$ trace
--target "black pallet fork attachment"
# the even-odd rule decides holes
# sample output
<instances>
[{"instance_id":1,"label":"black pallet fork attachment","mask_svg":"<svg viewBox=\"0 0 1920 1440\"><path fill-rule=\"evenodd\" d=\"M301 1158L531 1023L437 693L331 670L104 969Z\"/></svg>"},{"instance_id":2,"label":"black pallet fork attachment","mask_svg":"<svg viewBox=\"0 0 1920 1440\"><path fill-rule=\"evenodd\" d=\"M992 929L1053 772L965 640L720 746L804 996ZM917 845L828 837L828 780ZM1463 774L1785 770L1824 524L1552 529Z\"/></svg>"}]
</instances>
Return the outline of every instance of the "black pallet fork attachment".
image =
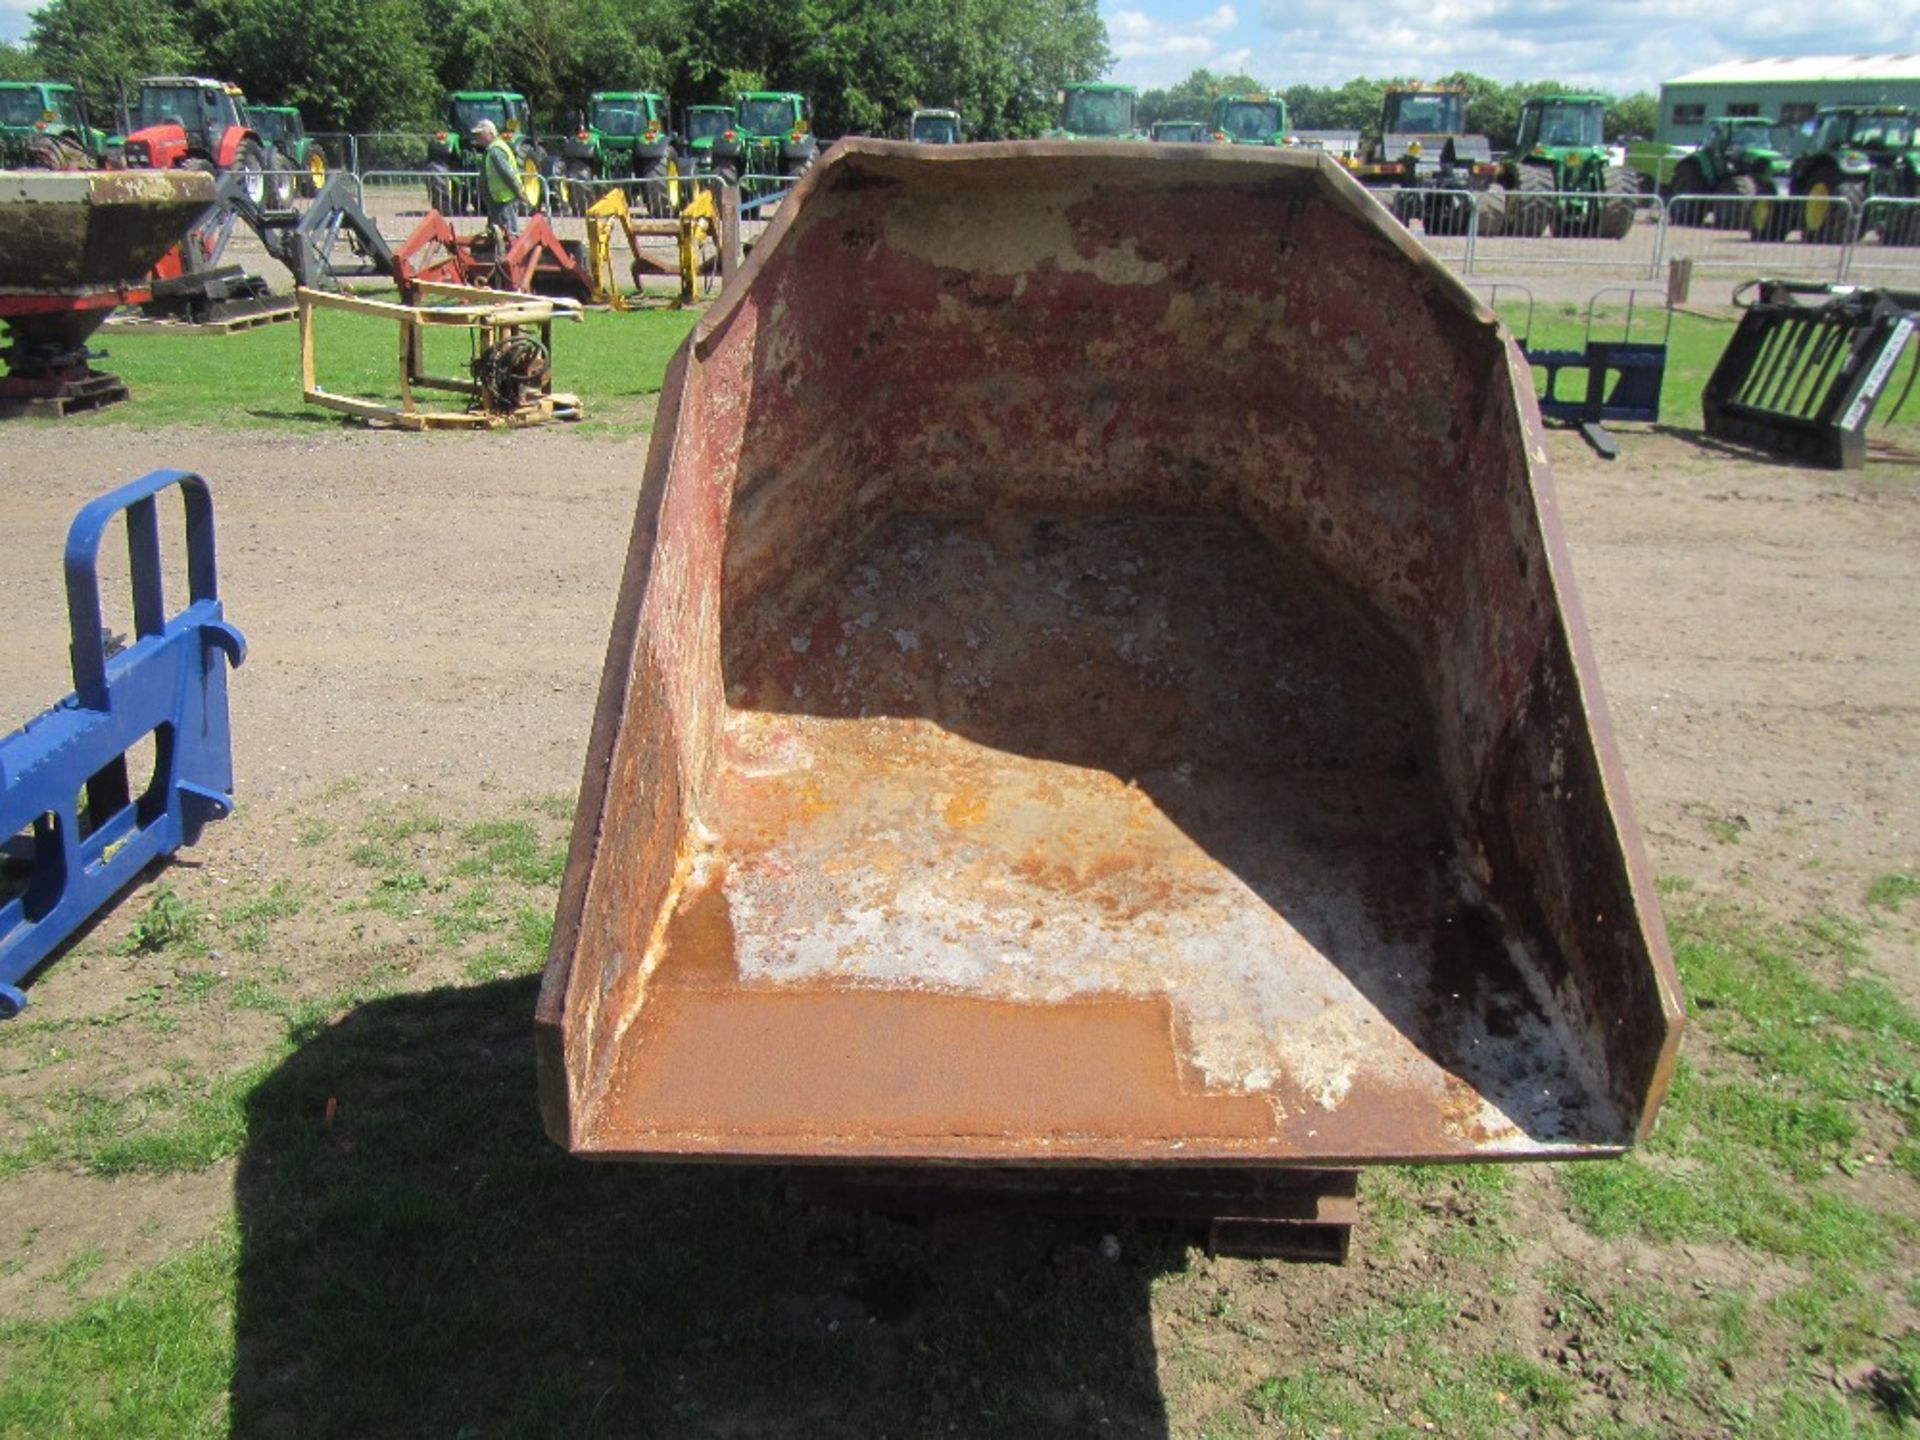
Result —
<instances>
[{"instance_id":1,"label":"black pallet fork attachment","mask_svg":"<svg viewBox=\"0 0 1920 1440\"><path fill-rule=\"evenodd\" d=\"M1747 282L1735 291L1734 303L1745 312L1702 393L1703 422L1709 436L1759 447L1830 469L1862 469L1867 458L1867 425L1920 320L1920 292L1767 279ZM1912 375L1885 420L1896 417L1914 387Z\"/></svg>"}]
</instances>

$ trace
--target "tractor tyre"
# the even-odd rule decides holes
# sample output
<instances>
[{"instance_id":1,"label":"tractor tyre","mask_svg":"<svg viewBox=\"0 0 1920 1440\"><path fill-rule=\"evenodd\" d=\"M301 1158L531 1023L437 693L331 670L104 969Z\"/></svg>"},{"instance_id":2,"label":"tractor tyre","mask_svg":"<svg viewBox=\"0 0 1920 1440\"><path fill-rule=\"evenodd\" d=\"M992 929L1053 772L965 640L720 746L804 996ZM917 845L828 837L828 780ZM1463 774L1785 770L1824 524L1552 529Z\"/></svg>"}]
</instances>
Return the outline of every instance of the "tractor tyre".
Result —
<instances>
[{"instance_id":1,"label":"tractor tyre","mask_svg":"<svg viewBox=\"0 0 1920 1440\"><path fill-rule=\"evenodd\" d=\"M41 134L33 137L27 144L24 159L27 167L64 171L87 170L97 168L93 159L82 145L67 135L51 136Z\"/></svg>"},{"instance_id":2,"label":"tractor tyre","mask_svg":"<svg viewBox=\"0 0 1920 1440\"><path fill-rule=\"evenodd\" d=\"M265 192L267 208L278 211L290 210L295 192L294 164L290 158L282 155L276 148L270 146L264 151L265 167Z\"/></svg>"},{"instance_id":3,"label":"tractor tyre","mask_svg":"<svg viewBox=\"0 0 1920 1440\"><path fill-rule=\"evenodd\" d=\"M583 159L576 159L565 163L565 181L569 212L576 216L584 216L597 198L594 186L596 177L591 163Z\"/></svg>"},{"instance_id":4,"label":"tractor tyre","mask_svg":"<svg viewBox=\"0 0 1920 1440\"><path fill-rule=\"evenodd\" d=\"M1802 239L1804 243L1843 244L1849 235L1852 217L1848 213L1848 206L1836 204L1836 200L1847 198L1847 185L1836 168L1824 168L1812 177L1801 192L1807 202L1801 207L1800 226Z\"/></svg>"},{"instance_id":5,"label":"tractor tyre","mask_svg":"<svg viewBox=\"0 0 1920 1440\"><path fill-rule=\"evenodd\" d=\"M426 164L426 183L427 201L429 208L445 216L454 215L454 192L447 165L442 161L434 160Z\"/></svg>"},{"instance_id":6,"label":"tractor tyre","mask_svg":"<svg viewBox=\"0 0 1920 1440\"><path fill-rule=\"evenodd\" d=\"M1749 239L1753 242L1769 243L1786 240L1794 225L1794 206L1781 202L1785 192L1777 189L1762 191L1749 210Z\"/></svg>"},{"instance_id":7,"label":"tractor tyre","mask_svg":"<svg viewBox=\"0 0 1920 1440\"><path fill-rule=\"evenodd\" d=\"M649 160L639 175L642 207L647 215L656 218L668 218L674 214L669 195L669 156Z\"/></svg>"},{"instance_id":8,"label":"tractor tyre","mask_svg":"<svg viewBox=\"0 0 1920 1440\"><path fill-rule=\"evenodd\" d=\"M299 182L300 193L307 198L315 197L327 182L328 167L324 152L318 142L310 143L306 160L300 168L303 172Z\"/></svg>"},{"instance_id":9,"label":"tractor tyre","mask_svg":"<svg viewBox=\"0 0 1920 1440\"><path fill-rule=\"evenodd\" d=\"M1828 229L1833 232L1827 243L1844 244L1852 240L1864 237L1868 195L1866 184L1861 181L1845 181L1837 188L1836 198L1848 204L1834 206L1830 212Z\"/></svg>"},{"instance_id":10,"label":"tractor tyre","mask_svg":"<svg viewBox=\"0 0 1920 1440\"><path fill-rule=\"evenodd\" d=\"M1518 166L1518 193L1509 204L1510 234L1526 238L1537 238L1546 234L1555 217L1555 176L1549 166L1523 163Z\"/></svg>"},{"instance_id":11,"label":"tractor tyre","mask_svg":"<svg viewBox=\"0 0 1920 1440\"><path fill-rule=\"evenodd\" d=\"M1479 196L1476 211L1477 234L1479 238L1497 238L1506 231L1508 218L1509 194L1505 186L1496 181L1492 183Z\"/></svg>"},{"instance_id":12,"label":"tractor tyre","mask_svg":"<svg viewBox=\"0 0 1920 1440\"><path fill-rule=\"evenodd\" d=\"M1598 233L1601 238L1616 240L1625 238L1631 231L1634 221L1639 188L1634 172L1625 167L1608 167L1603 178L1603 191L1606 198L1599 203Z\"/></svg>"},{"instance_id":13,"label":"tractor tyre","mask_svg":"<svg viewBox=\"0 0 1920 1440\"><path fill-rule=\"evenodd\" d=\"M241 143L229 172L238 174L241 189L248 200L257 208L266 208L268 196L265 156L257 143L249 140Z\"/></svg>"},{"instance_id":14,"label":"tractor tyre","mask_svg":"<svg viewBox=\"0 0 1920 1440\"><path fill-rule=\"evenodd\" d=\"M1692 197L1706 193L1708 189L1704 174L1697 161L1690 158L1678 162L1673 175L1668 210L1669 224L1693 228L1702 225L1707 217L1704 203Z\"/></svg>"},{"instance_id":15,"label":"tractor tyre","mask_svg":"<svg viewBox=\"0 0 1920 1440\"><path fill-rule=\"evenodd\" d=\"M1713 205L1713 222L1716 229L1727 231L1751 230L1753 226L1754 199L1759 195L1759 184L1751 174L1735 174L1724 177L1713 193L1729 198Z\"/></svg>"}]
</instances>

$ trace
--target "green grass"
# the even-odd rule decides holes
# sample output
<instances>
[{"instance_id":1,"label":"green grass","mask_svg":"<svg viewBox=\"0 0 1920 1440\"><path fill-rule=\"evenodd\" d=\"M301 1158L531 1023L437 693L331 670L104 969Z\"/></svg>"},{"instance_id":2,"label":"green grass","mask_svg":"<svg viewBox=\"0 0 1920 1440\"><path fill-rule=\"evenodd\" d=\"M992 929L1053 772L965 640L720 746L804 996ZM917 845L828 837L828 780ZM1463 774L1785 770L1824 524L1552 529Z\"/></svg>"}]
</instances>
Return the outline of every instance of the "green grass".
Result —
<instances>
[{"instance_id":1,"label":"green grass","mask_svg":"<svg viewBox=\"0 0 1920 1440\"><path fill-rule=\"evenodd\" d=\"M1892 872L1878 877L1869 885L1865 900L1869 906L1884 910L1900 912L1906 900L1920 894L1920 877L1908 872Z\"/></svg>"},{"instance_id":2,"label":"green grass","mask_svg":"<svg viewBox=\"0 0 1920 1440\"><path fill-rule=\"evenodd\" d=\"M1735 320L1676 311L1668 341L1668 359L1661 392L1661 422L1687 431L1701 427L1701 394L1735 329ZM1586 337L1586 304L1538 302L1533 308L1530 335L1523 334L1528 324L1526 304L1503 298L1498 311L1510 327L1534 349L1579 349ZM1871 428L1878 434L1920 360L1920 346L1910 346L1885 388ZM1622 339L1623 306L1603 305L1598 307L1591 337L1596 340ZM1919 384L1890 430L1908 444L1920 430L1920 388ZM1661 314L1657 305L1650 311L1635 307L1633 339L1658 341L1661 333ZM1584 372L1564 372L1561 381L1562 398L1578 398L1585 383ZM1536 386L1545 385L1545 371L1536 369ZM1730 843L1738 833L1721 837Z\"/></svg>"},{"instance_id":3,"label":"green grass","mask_svg":"<svg viewBox=\"0 0 1920 1440\"><path fill-rule=\"evenodd\" d=\"M16 422L59 425L78 434L93 426L199 425L285 428L356 423L302 403L299 390L297 326L285 323L222 336L117 335L107 331L100 342L111 354L104 366L127 382L133 398L127 403L66 420ZM633 423L640 419L640 399L658 393L668 360L698 317L691 311L647 310L623 314L591 312L578 324L555 324L554 386L582 397L589 425ZM315 327L319 380L333 391L398 401L396 325L387 320L350 314L323 313ZM426 361L435 373L464 375L470 349L463 333L430 336Z\"/></svg>"},{"instance_id":4,"label":"green grass","mask_svg":"<svg viewBox=\"0 0 1920 1440\"><path fill-rule=\"evenodd\" d=\"M229 1236L162 1263L116 1293L57 1321L0 1323L0 1350L10 1357L0 1381L0 1440L43 1440L54 1435L112 1440L146 1437L186 1440L226 1435L226 1390L232 1359L230 1322L238 1245Z\"/></svg>"}]
</instances>

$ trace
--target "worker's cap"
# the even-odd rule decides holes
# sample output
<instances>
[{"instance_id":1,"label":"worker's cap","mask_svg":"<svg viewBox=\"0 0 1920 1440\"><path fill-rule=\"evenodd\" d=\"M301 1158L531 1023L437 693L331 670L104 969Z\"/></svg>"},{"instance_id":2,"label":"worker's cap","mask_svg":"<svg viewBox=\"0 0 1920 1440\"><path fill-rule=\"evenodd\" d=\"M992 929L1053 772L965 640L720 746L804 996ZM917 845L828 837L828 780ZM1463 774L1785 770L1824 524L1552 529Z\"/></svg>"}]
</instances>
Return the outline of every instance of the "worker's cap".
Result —
<instances>
[{"instance_id":1,"label":"worker's cap","mask_svg":"<svg viewBox=\"0 0 1920 1440\"><path fill-rule=\"evenodd\" d=\"M490 141L497 136L497 128L492 120L482 118L471 127L470 135Z\"/></svg>"}]
</instances>

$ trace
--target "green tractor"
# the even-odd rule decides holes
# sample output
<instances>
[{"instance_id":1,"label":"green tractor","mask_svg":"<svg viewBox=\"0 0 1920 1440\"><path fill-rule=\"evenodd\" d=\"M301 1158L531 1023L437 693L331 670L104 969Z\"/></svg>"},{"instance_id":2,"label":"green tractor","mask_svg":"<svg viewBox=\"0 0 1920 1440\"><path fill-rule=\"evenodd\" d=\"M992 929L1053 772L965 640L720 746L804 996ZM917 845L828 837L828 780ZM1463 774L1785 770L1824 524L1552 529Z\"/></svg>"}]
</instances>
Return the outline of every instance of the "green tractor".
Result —
<instances>
[{"instance_id":1,"label":"green tractor","mask_svg":"<svg viewBox=\"0 0 1920 1440\"><path fill-rule=\"evenodd\" d=\"M291 106L266 106L249 102L247 109L252 124L268 148L268 172L293 172L298 174L298 188L303 195L314 196L325 183L328 171L327 159L319 142L307 133L299 109ZM286 187L284 175L276 174L276 184L283 192Z\"/></svg>"},{"instance_id":2,"label":"green tractor","mask_svg":"<svg viewBox=\"0 0 1920 1440\"><path fill-rule=\"evenodd\" d=\"M1797 228L1807 242L1839 244L1878 232L1884 245L1920 245L1920 206L1872 207L1874 200L1920 200L1920 115L1900 105L1852 105L1823 108L1811 119L1811 144L1792 162L1787 181L1791 195L1804 198L1804 205L1774 207L1756 222L1756 238L1783 238Z\"/></svg>"},{"instance_id":3,"label":"green tractor","mask_svg":"<svg viewBox=\"0 0 1920 1440\"><path fill-rule=\"evenodd\" d=\"M740 185L743 176L767 177L748 183L750 192L766 191L797 180L812 164L819 148L811 129L810 107L803 96L795 92L749 91L740 93L732 111L733 127L713 137L708 152L710 171L728 186Z\"/></svg>"},{"instance_id":4,"label":"green tractor","mask_svg":"<svg viewBox=\"0 0 1920 1440\"><path fill-rule=\"evenodd\" d=\"M642 183L647 211L659 217L674 213L671 201L681 169L666 96L653 92L605 91L592 94L588 111L574 135L565 140L563 165L575 211L582 214L591 202L594 182L638 178Z\"/></svg>"},{"instance_id":5,"label":"green tractor","mask_svg":"<svg viewBox=\"0 0 1920 1440\"><path fill-rule=\"evenodd\" d=\"M1640 184L1631 169L1613 164L1604 136L1605 97L1590 95L1551 95L1527 100L1522 108L1515 151L1502 161L1500 178L1507 191L1505 232L1513 235L1536 238L1550 231L1560 237L1623 239L1632 227Z\"/></svg>"},{"instance_id":6,"label":"green tractor","mask_svg":"<svg viewBox=\"0 0 1920 1440\"><path fill-rule=\"evenodd\" d=\"M1655 186L1664 199L1682 197L1668 207L1669 223L1689 226L1706 224L1725 229L1755 228L1758 207L1751 203L1754 198L1787 194L1790 161L1775 142L1773 122L1761 117L1717 117L1709 125L1700 146L1674 160L1667 184ZM1730 196L1730 202L1717 203L1683 198L1706 195Z\"/></svg>"},{"instance_id":7,"label":"green tractor","mask_svg":"<svg viewBox=\"0 0 1920 1440\"><path fill-rule=\"evenodd\" d=\"M1215 142L1242 145L1282 146L1288 143L1290 135L1288 111L1284 99L1262 93L1221 95L1216 101L1213 112L1211 137Z\"/></svg>"},{"instance_id":8,"label":"green tractor","mask_svg":"<svg viewBox=\"0 0 1920 1440\"><path fill-rule=\"evenodd\" d=\"M108 160L108 135L88 123L87 109L76 87L61 82L0 82L0 166L72 170L98 169Z\"/></svg>"},{"instance_id":9,"label":"green tractor","mask_svg":"<svg viewBox=\"0 0 1920 1440\"><path fill-rule=\"evenodd\" d=\"M522 94L505 91L462 91L449 95L445 126L430 137L426 164L428 204L445 214L476 214L484 209L483 198L470 174L479 170L481 156L473 150L469 132L482 120L491 120L519 157L523 178L523 191L528 205L537 210L547 208L550 181L559 164L532 135L528 102Z\"/></svg>"},{"instance_id":10,"label":"green tractor","mask_svg":"<svg viewBox=\"0 0 1920 1440\"><path fill-rule=\"evenodd\" d=\"M1132 140L1141 138L1136 123L1138 92L1134 86L1101 82L1086 82L1065 85L1059 93L1061 116L1059 125L1047 134L1048 139L1083 140L1087 139Z\"/></svg>"},{"instance_id":11,"label":"green tractor","mask_svg":"<svg viewBox=\"0 0 1920 1440\"><path fill-rule=\"evenodd\" d=\"M941 145L958 144L964 139L964 129L961 117L957 111L950 109L916 109L911 114L907 129L907 137L912 143Z\"/></svg>"}]
</instances>

